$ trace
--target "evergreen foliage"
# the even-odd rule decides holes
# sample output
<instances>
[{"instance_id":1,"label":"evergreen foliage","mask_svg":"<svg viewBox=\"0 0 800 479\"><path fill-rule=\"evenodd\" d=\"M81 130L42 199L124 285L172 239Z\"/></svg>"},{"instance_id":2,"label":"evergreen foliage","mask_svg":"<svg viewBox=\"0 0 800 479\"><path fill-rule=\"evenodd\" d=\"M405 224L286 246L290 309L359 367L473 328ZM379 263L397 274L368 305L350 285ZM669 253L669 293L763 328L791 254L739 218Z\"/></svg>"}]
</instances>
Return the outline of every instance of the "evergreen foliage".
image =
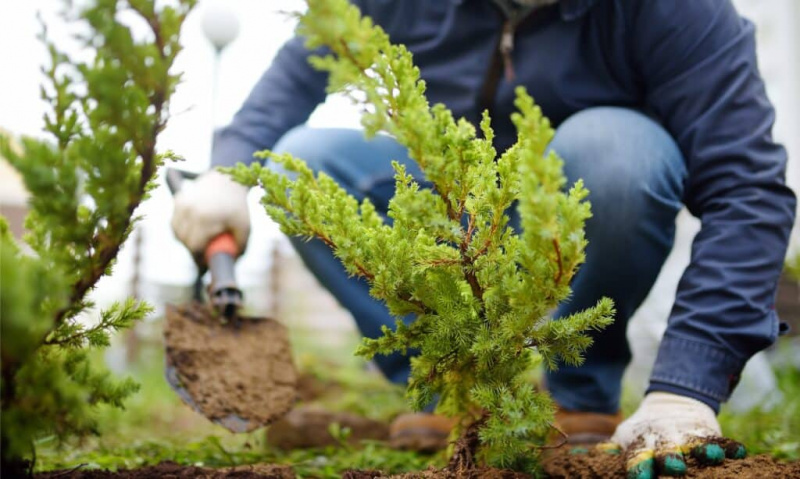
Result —
<instances>
[{"instance_id":1,"label":"evergreen foliage","mask_svg":"<svg viewBox=\"0 0 800 479\"><path fill-rule=\"evenodd\" d=\"M20 473L24 458L33 458L33 440L46 434L60 438L97 432L92 410L100 403L121 407L123 400L139 388L132 380L116 381L108 372L89 365L89 352L108 345L111 332L129 327L152 310L142 302L127 300L101 312L98 324L88 327L78 321L79 314L94 306L86 297L102 276L110 273L115 257L136 221L134 210L146 198L159 164L174 155L155 153L156 137L166 124L169 100L180 78L169 71L179 50L178 31L195 0L180 0L176 6L156 9L154 0L96 0L73 19L89 33L76 35L76 40L96 54L87 62L68 57L42 32L42 39L49 49L51 63L44 71L47 83L40 91L52 109L44 116L45 130L53 140L22 139L21 148L13 148L9 136L0 136L0 153L20 172L30 196L24 244L16 244L3 220L0 230L0 316L2 331L2 460L4 473ZM150 26L145 39L135 39L130 25L120 21L121 14Z\"/></svg>"},{"instance_id":2,"label":"evergreen foliage","mask_svg":"<svg viewBox=\"0 0 800 479\"><path fill-rule=\"evenodd\" d=\"M613 304L604 298L595 307L558 321L549 317L556 306L570 296L570 281L584 258L584 221L591 216L586 190L580 180L566 192L561 158L545 151L554 131L522 87L517 90L516 112L512 118L518 132L517 143L497 157L489 115L484 113L479 136L474 126L463 119L456 120L443 104L428 106L423 82L409 52L402 45L392 45L386 33L344 0L308 0L308 12L300 17L299 33L306 37L308 48L327 46L332 53L311 58L312 65L329 73L329 92L343 92L364 106L362 122L368 137L384 131L406 146L433 189L425 189L396 162L396 192L389 205L388 219L379 214L369 200L357 201L325 174L315 174L299 159L264 151L260 156L283 165L292 178L255 164L250 167L240 164L229 170L243 184L264 186L263 205L286 234L319 239L331 247L349 273L367 279L372 296L384 302L397 319L413 312L417 319L408 326L398 319L395 331L385 327L382 338L366 339L357 353L366 357L400 351L417 350L407 394L417 410L438 399L438 411L463 418L462 426L479 424L480 458L493 465L527 468L534 441L550 428L554 406L546 393L535 391L524 375L538 360L553 369L559 359L575 365L592 342L585 332L603 328L612 322ZM521 232L510 227L508 212L516 205L521 219Z\"/></svg>"}]
</instances>

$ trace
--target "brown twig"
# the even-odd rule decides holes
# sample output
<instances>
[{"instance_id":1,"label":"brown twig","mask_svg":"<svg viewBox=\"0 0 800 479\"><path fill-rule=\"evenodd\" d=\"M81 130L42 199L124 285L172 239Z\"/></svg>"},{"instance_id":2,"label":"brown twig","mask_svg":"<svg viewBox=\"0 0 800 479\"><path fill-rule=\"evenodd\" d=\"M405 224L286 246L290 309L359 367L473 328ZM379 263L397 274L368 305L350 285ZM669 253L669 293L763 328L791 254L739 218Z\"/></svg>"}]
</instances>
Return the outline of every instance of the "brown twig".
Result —
<instances>
[{"instance_id":1,"label":"brown twig","mask_svg":"<svg viewBox=\"0 0 800 479\"><path fill-rule=\"evenodd\" d=\"M429 266L435 267L444 266L448 266L460 264L463 262L459 259L437 259L423 262L420 264L425 264Z\"/></svg>"},{"instance_id":2,"label":"brown twig","mask_svg":"<svg viewBox=\"0 0 800 479\"><path fill-rule=\"evenodd\" d=\"M445 362L447 360L456 355L459 349L455 348L439 358L433 366L428 376L428 381L432 381L439 372L437 370L438 366Z\"/></svg>"},{"instance_id":3,"label":"brown twig","mask_svg":"<svg viewBox=\"0 0 800 479\"><path fill-rule=\"evenodd\" d=\"M154 175L156 166L155 155L155 139L165 124L162 114L166 101L166 89L162 88L155 91L152 96L151 101L154 108L154 122L151 136L143 147L134 148L142 163L140 178L135 192L128 206L126 218L115 227L111 225L98 233L89 241L94 247L95 254L88 259L91 266L90 274L83 276L73 287L68 305L56 312L54 322L56 326L60 325L67 316L104 274L110 264L117 255L119 251L132 222L133 214L143 199L149 182ZM109 231L113 231L122 237L116 239L103 237ZM163 40L159 45L159 54L165 59ZM146 19L153 29L159 25L152 25L153 19ZM156 39L160 39L160 32L155 31Z\"/></svg>"},{"instance_id":4,"label":"brown twig","mask_svg":"<svg viewBox=\"0 0 800 479\"><path fill-rule=\"evenodd\" d=\"M482 287L480 285L474 270L474 259L468 255L468 249L472 239L474 231L475 214L470 214L468 222L468 227L459 249L462 256L462 268L465 278L470 286L473 296L482 301L484 292Z\"/></svg>"},{"instance_id":5,"label":"brown twig","mask_svg":"<svg viewBox=\"0 0 800 479\"><path fill-rule=\"evenodd\" d=\"M568 435L562 431L559 427L552 423L548 426L554 429L560 434L561 438L559 444L549 445L535 445L531 448L543 450L553 449L557 449L565 445L568 441Z\"/></svg>"},{"instance_id":6,"label":"brown twig","mask_svg":"<svg viewBox=\"0 0 800 479\"><path fill-rule=\"evenodd\" d=\"M492 242L492 240L499 226L499 221L496 221L494 217L492 223L490 227L490 231L484 243L481 247L473 256L473 260L476 259L486 253L488 249Z\"/></svg>"},{"instance_id":7,"label":"brown twig","mask_svg":"<svg viewBox=\"0 0 800 479\"><path fill-rule=\"evenodd\" d=\"M82 468L88 466L88 463L82 463L70 469L59 472L50 476L52 478L60 477L64 476L68 476Z\"/></svg>"},{"instance_id":8,"label":"brown twig","mask_svg":"<svg viewBox=\"0 0 800 479\"><path fill-rule=\"evenodd\" d=\"M558 267L558 271L556 276L554 280L556 284L560 283L563 273L563 265L561 252L560 247L558 242L555 238L551 241L555 250L557 261Z\"/></svg>"}]
</instances>

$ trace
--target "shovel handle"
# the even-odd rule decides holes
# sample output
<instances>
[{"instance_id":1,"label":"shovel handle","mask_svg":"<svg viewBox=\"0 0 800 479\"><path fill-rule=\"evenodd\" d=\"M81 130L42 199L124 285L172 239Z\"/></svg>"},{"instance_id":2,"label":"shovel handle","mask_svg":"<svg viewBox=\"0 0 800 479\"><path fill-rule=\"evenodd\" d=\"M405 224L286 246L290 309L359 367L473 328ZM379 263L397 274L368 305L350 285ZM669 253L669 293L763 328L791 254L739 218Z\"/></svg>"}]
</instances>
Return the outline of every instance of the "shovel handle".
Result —
<instances>
[{"instance_id":1,"label":"shovel handle","mask_svg":"<svg viewBox=\"0 0 800 479\"><path fill-rule=\"evenodd\" d=\"M208 290L211 302L217 310L230 320L236 318L236 313L242 303L242 294L236 283L234 267L239 251L238 246L233 235L229 233L223 233L214 238L205 249L205 259L210 271L212 280Z\"/></svg>"},{"instance_id":2,"label":"shovel handle","mask_svg":"<svg viewBox=\"0 0 800 479\"><path fill-rule=\"evenodd\" d=\"M230 255L235 258L239 255L239 249L234 236L230 233L226 232L219 235L212 239L206 248L205 253L205 258L206 264L210 264L210 258L215 255L221 253L225 253Z\"/></svg>"}]
</instances>

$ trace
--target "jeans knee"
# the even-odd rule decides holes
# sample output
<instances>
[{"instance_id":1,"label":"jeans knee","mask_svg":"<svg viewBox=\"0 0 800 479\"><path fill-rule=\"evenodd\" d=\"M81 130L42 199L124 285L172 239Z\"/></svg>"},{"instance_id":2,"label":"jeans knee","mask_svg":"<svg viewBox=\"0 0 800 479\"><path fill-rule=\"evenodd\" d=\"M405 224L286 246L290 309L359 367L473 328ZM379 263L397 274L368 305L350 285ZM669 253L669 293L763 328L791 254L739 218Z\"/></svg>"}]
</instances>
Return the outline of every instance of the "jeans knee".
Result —
<instances>
[{"instance_id":1,"label":"jeans knee","mask_svg":"<svg viewBox=\"0 0 800 479\"><path fill-rule=\"evenodd\" d=\"M678 146L671 136L662 126L643 114L629 109L610 107L599 107L585 110L574 115L560 125L550 146L564 161L564 171L571 184L581 177L590 192L589 200L593 206L593 210L623 211L638 208L649 202L660 208L666 207L677 212L681 203L686 173L685 162Z\"/></svg>"},{"instance_id":2,"label":"jeans knee","mask_svg":"<svg viewBox=\"0 0 800 479\"><path fill-rule=\"evenodd\" d=\"M301 125L290 130L281 137L272 149L273 153L284 154L290 154L295 157L304 160L307 165L314 171L326 171L329 163L332 157L331 152L335 150L335 145L331 145L331 140L335 139L337 135L330 135L327 131L320 129L316 129Z\"/></svg>"}]
</instances>

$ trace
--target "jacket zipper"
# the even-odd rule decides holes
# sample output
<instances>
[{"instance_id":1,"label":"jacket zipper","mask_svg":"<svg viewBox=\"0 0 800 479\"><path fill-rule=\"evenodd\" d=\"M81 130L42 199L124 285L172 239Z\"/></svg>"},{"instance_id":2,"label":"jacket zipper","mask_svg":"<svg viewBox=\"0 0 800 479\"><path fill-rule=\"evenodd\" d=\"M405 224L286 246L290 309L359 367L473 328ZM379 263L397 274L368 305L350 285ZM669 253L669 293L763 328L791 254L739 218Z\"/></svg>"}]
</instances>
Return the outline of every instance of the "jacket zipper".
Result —
<instances>
[{"instance_id":1,"label":"jacket zipper","mask_svg":"<svg viewBox=\"0 0 800 479\"><path fill-rule=\"evenodd\" d=\"M516 76L512 56L514 48L516 31L522 25L528 25L532 20L542 18L537 14L541 9L534 10L521 17L509 18L501 8L501 12L506 18L502 26L500 38L492 56L490 66L479 97L481 111L488 110L492 114L499 81L502 74L507 82L513 82Z\"/></svg>"},{"instance_id":2,"label":"jacket zipper","mask_svg":"<svg viewBox=\"0 0 800 479\"><path fill-rule=\"evenodd\" d=\"M506 19L503 25L499 42L493 53L488 73L480 94L480 101L481 111L487 110L492 113L494 101L501 74L505 76L506 82L514 81L515 75L512 58L512 54L514 46L514 35L517 24L510 19Z\"/></svg>"},{"instance_id":3,"label":"jacket zipper","mask_svg":"<svg viewBox=\"0 0 800 479\"><path fill-rule=\"evenodd\" d=\"M515 73L513 65L512 55L514 44L515 24L510 20L506 20L503 26L499 48L503 63L505 80L509 83L515 79Z\"/></svg>"}]
</instances>

